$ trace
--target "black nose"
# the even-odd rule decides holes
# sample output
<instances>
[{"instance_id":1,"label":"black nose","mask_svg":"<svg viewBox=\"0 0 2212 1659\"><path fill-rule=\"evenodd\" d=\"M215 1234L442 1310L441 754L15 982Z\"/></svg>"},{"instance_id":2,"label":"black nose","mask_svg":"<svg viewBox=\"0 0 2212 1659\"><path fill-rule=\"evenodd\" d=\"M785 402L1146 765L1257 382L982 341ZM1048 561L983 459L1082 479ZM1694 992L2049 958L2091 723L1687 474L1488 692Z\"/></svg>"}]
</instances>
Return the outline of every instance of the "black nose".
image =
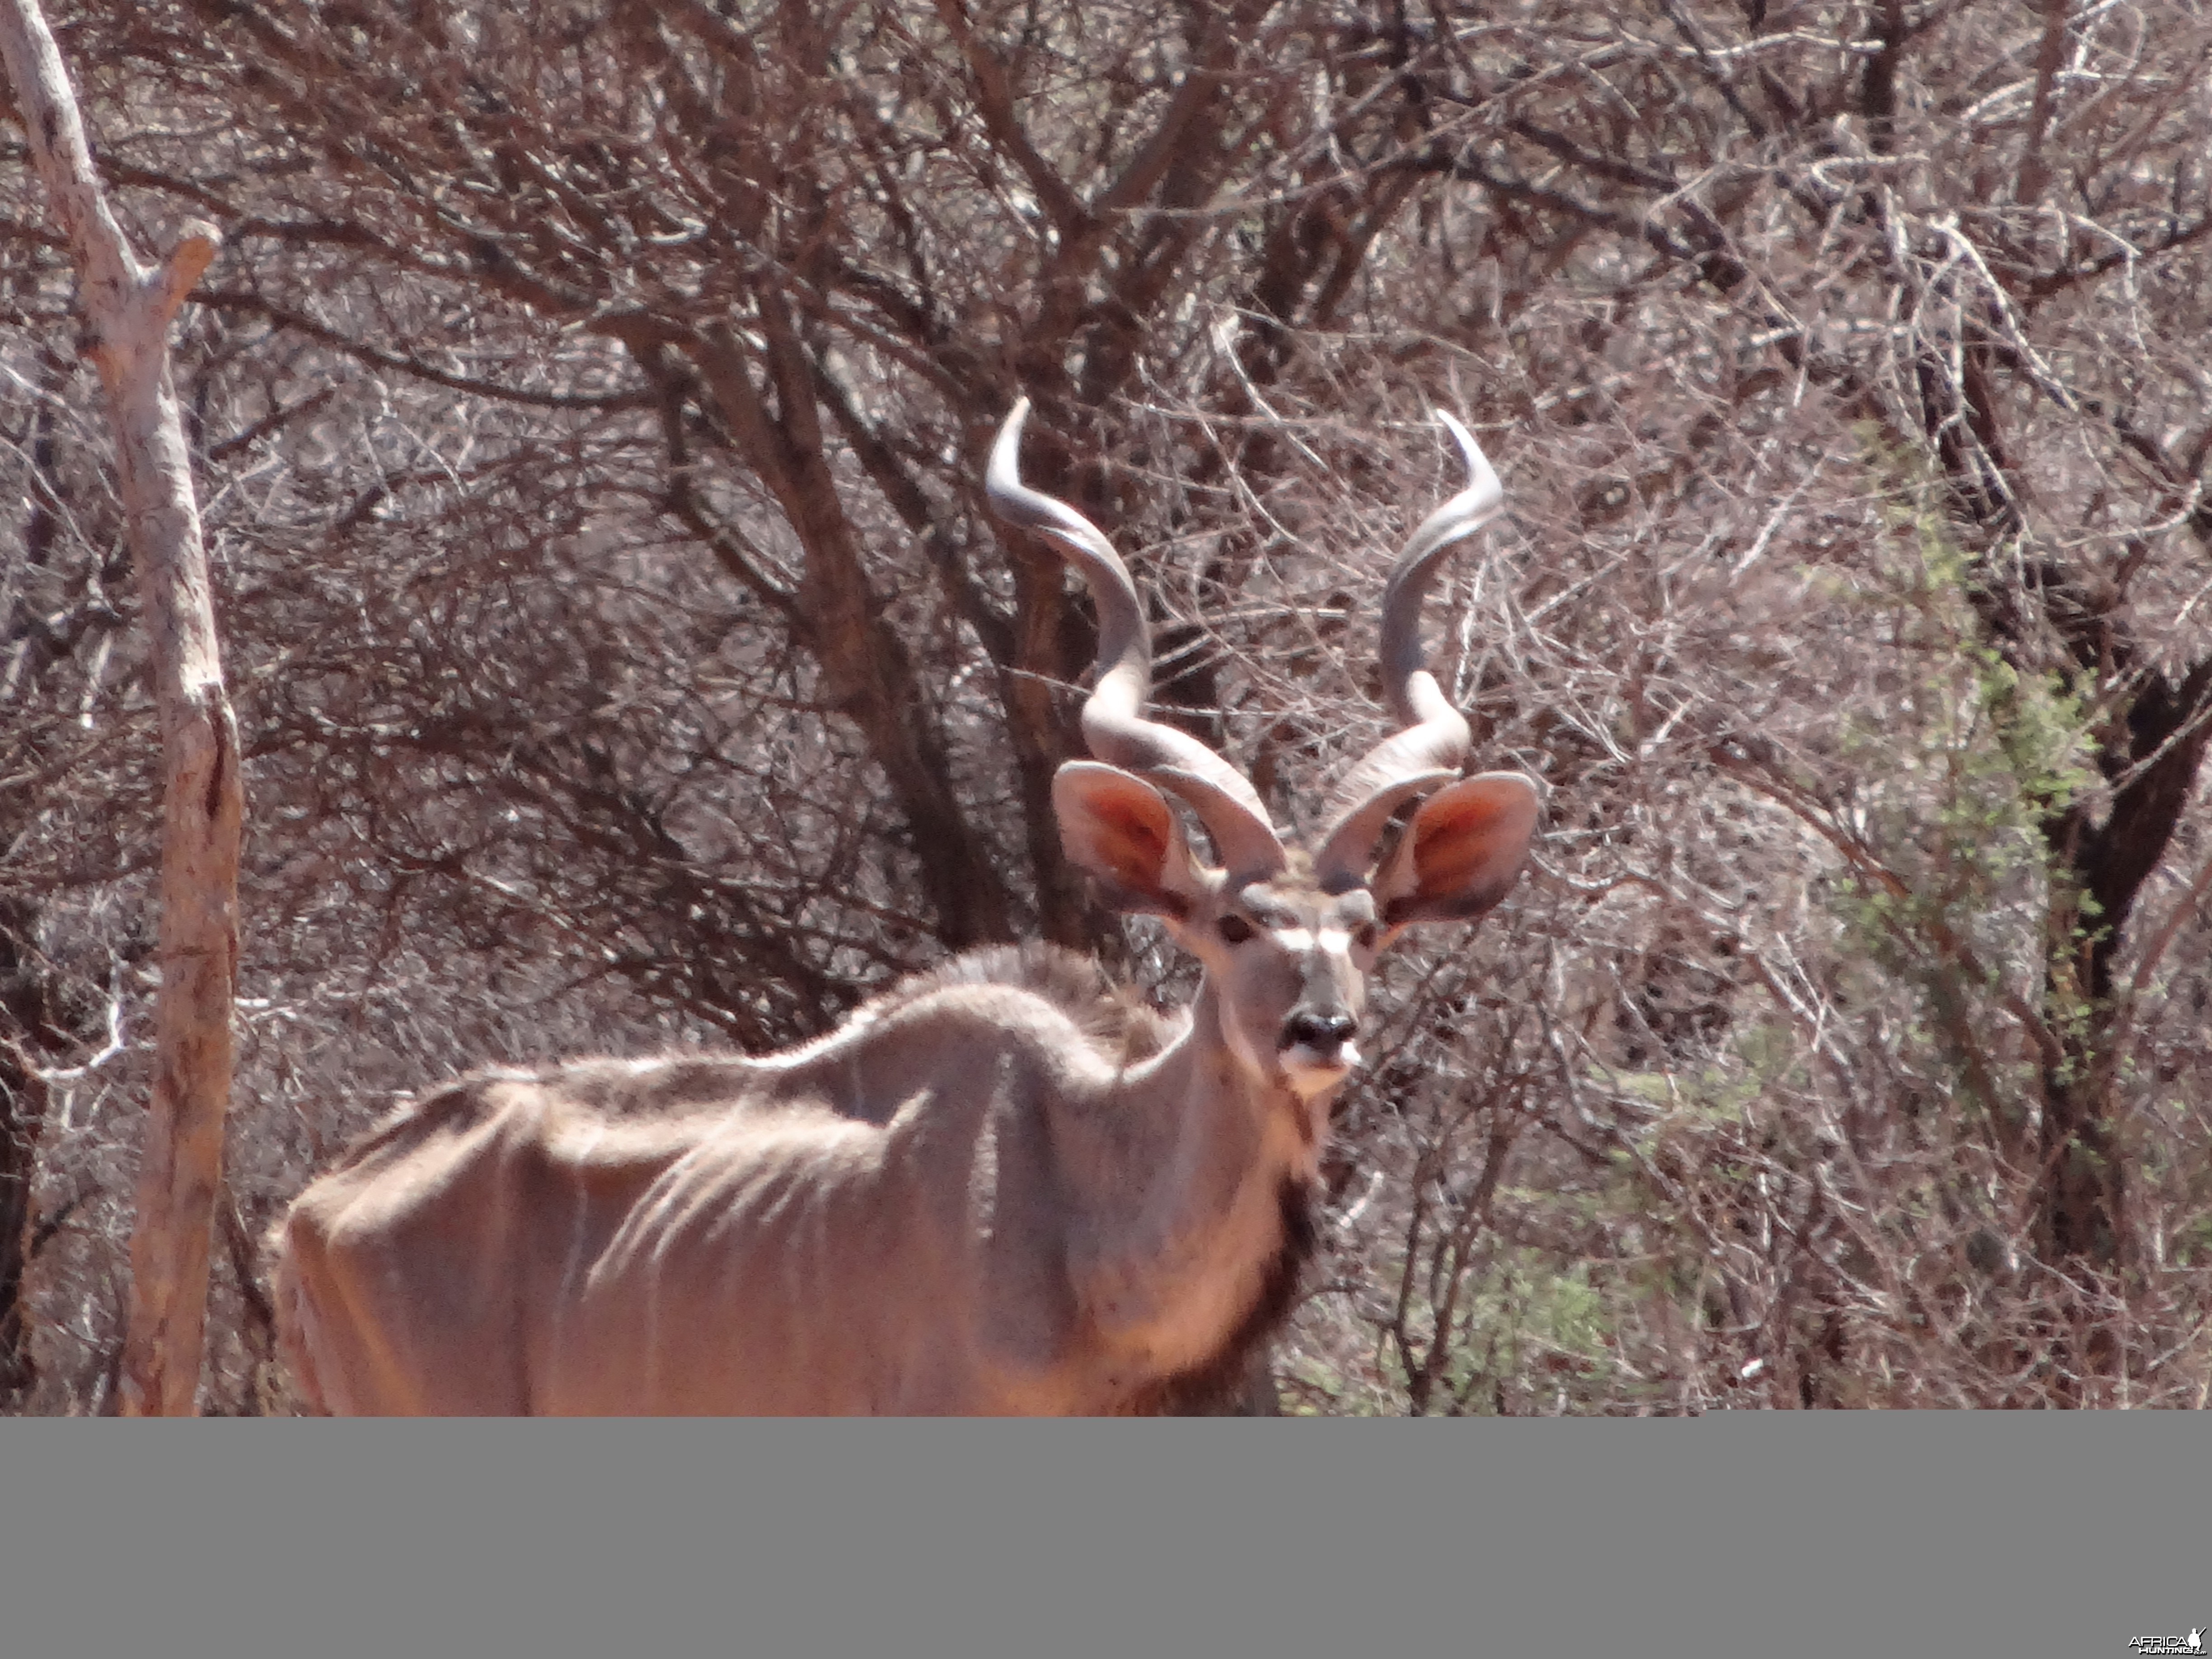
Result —
<instances>
[{"instance_id":1,"label":"black nose","mask_svg":"<svg viewBox=\"0 0 2212 1659\"><path fill-rule=\"evenodd\" d=\"M1304 1046L1319 1054L1332 1053L1357 1034L1357 1021L1347 1014L1301 1012L1291 1015L1284 1027L1283 1047Z\"/></svg>"}]
</instances>

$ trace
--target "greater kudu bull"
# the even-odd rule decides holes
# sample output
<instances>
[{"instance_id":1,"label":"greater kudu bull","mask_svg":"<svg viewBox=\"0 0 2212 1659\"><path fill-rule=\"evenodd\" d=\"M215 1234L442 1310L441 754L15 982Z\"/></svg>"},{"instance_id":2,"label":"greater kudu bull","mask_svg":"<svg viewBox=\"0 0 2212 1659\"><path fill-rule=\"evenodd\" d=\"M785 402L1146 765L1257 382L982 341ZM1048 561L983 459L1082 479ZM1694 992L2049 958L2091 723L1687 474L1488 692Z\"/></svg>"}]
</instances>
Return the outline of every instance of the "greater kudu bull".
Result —
<instances>
[{"instance_id":1,"label":"greater kudu bull","mask_svg":"<svg viewBox=\"0 0 2212 1659\"><path fill-rule=\"evenodd\" d=\"M1333 1095L1356 1062L1367 975L1377 954L1413 923L1473 921L1504 897L1522 866L1539 805L1532 782L1516 773L1460 778L1470 728L1423 667L1419 613L1440 553L1496 516L1503 491L1472 435L1447 415L1471 483L1414 532L1388 582L1381 646L1386 690L1401 726L1349 774L1310 857L1286 847L1247 778L1193 737L1146 719L1150 643L1133 580L1103 533L1070 506L1024 486L1017 465L1026 399L1005 421L988 461L987 494L1003 518L1055 541L1087 579L1100 618L1097 676L1081 721L1093 759L1064 764L1054 795L1065 849L1120 909L1153 915L1204 969L1192 1007L1173 1022L1118 1002L1086 963L1037 950L976 952L872 1002L822 1040L772 1056L594 1060L474 1075L396 1110L301 1196L277 1231L276 1279L284 1349L304 1401L319 1411L386 1413L1097 1413L1170 1409L1232 1379L1287 1309L1314 1233L1308 1209ZM1218 862L1195 856L1170 796L1203 824ZM1386 827L1419 801L1379 861Z\"/></svg>"}]
</instances>

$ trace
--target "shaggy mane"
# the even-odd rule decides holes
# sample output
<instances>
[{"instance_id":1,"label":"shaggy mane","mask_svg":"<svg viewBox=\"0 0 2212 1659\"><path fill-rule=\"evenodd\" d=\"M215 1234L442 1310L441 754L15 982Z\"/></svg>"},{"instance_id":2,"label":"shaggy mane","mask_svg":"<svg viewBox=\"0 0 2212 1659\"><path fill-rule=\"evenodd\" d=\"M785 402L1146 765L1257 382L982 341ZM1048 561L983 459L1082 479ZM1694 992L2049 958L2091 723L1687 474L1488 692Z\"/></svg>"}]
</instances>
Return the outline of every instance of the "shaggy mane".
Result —
<instances>
[{"instance_id":1,"label":"shaggy mane","mask_svg":"<svg viewBox=\"0 0 2212 1659\"><path fill-rule=\"evenodd\" d=\"M902 980L868 1006L871 1012L889 1012L946 988L1000 986L1023 990L1045 1000L1072 1020L1091 1046L1127 1063L1147 1059L1167 1047L1183 1029L1183 1018L1152 1011L1134 994L1115 984L1093 960L1051 945L1030 943L981 947Z\"/></svg>"},{"instance_id":2,"label":"shaggy mane","mask_svg":"<svg viewBox=\"0 0 2212 1659\"><path fill-rule=\"evenodd\" d=\"M1212 1355L1139 1389L1118 1413L1133 1416L1213 1416L1242 1414L1245 1403L1242 1396L1254 1362L1288 1322L1297 1306L1305 1270L1317 1253L1319 1241L1313 1190L1304 1180L1286 1174L1277 1189L1281 1234L1252 1303Z\"/></svg>"}]
</instances>

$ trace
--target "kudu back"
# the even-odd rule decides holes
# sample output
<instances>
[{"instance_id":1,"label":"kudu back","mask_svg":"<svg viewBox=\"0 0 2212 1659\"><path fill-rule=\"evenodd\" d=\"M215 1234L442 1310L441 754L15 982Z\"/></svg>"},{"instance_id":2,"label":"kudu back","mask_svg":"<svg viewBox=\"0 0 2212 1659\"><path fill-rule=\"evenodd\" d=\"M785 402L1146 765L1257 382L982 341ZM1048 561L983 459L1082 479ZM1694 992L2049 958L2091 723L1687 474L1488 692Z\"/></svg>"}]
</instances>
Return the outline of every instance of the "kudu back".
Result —
<instances>
[{"instance_id":1,"label":"kudu back","mask_svg":"<svg viewBox=\"0 0 2212 1659\"><path fill-rule=\"evenodd\" d=\"M1407 927L1475 920L1507 894L1522 866L1539 809L1534 784L1516 773L1462 777L1470 730L1422 665L1421 601L1442 553L1498 514L1503 492L1472 435L1447 415L1471 482L1414 531L1384 592L1382 679L1399 726L1338 786L1310 852L1290 847L1247 778L1194 737L1146 719L1151 647L1135 586L1104 534L1070 506L1023 485L1017 465L1025 398L993 445L986 491L1002 519L1048 538L1085 576L1099 612L1098 672L1081 721L1091 758L1062 766L1054 796L1065 850L1120 910L1152 915L1204 969L1191 1006L1170 1021L1121 1000L1086 963L1041 947L976 951L871 1002L818 1042L769 1056L600 1060L477 1074L395 1110L300 1196L274 1235L280 1339L304 1404L337 1413L1109 1413L1179 1409L1234 1382L1290 1306L1314 1233L1310 1211L1333 1097L1357 1063L1371 964ZM1214 857L1194 853L1177 805L1205 828Z\"/></svg>"}]
</instances>

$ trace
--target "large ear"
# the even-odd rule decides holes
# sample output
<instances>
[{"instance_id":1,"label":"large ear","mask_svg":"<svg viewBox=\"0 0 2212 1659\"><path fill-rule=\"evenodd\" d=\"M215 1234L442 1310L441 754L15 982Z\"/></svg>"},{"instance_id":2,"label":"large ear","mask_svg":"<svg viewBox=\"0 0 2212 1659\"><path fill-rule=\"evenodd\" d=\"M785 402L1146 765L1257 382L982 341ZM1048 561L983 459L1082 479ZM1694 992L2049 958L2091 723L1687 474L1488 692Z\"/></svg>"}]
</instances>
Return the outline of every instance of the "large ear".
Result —
<instances>
[{"instance_id":1,"label":"large ear","mask_svg":"<svg viewBox=\"0 0 2212 1659\"><path fill-rule=\"evenodd\" d=\"M1371 889L1385 927L1395 928L1415 922L1476 920L1510 892L1525 862L1539 811L1538 793L1530 780L1517 773L1492 773L1465 779L1438 791L1423 802Z\"/></svg>"},{"instance_id":2,"label":"large ear","mask_svg":"<svg viewBox=\"0 0 2212 1659\"><path fill-rule=\"evenodd\" d=\"M1099 883L1103 898L1119 911L1157 914L1177 921L1187 916L1201 890L1196 868L1174 809L1158 790L1146 781L1117 768L1098 763L1071 761L1058 769L1054 784L1054 807L1066 855Z\"/></svg>"}]
</instances>

